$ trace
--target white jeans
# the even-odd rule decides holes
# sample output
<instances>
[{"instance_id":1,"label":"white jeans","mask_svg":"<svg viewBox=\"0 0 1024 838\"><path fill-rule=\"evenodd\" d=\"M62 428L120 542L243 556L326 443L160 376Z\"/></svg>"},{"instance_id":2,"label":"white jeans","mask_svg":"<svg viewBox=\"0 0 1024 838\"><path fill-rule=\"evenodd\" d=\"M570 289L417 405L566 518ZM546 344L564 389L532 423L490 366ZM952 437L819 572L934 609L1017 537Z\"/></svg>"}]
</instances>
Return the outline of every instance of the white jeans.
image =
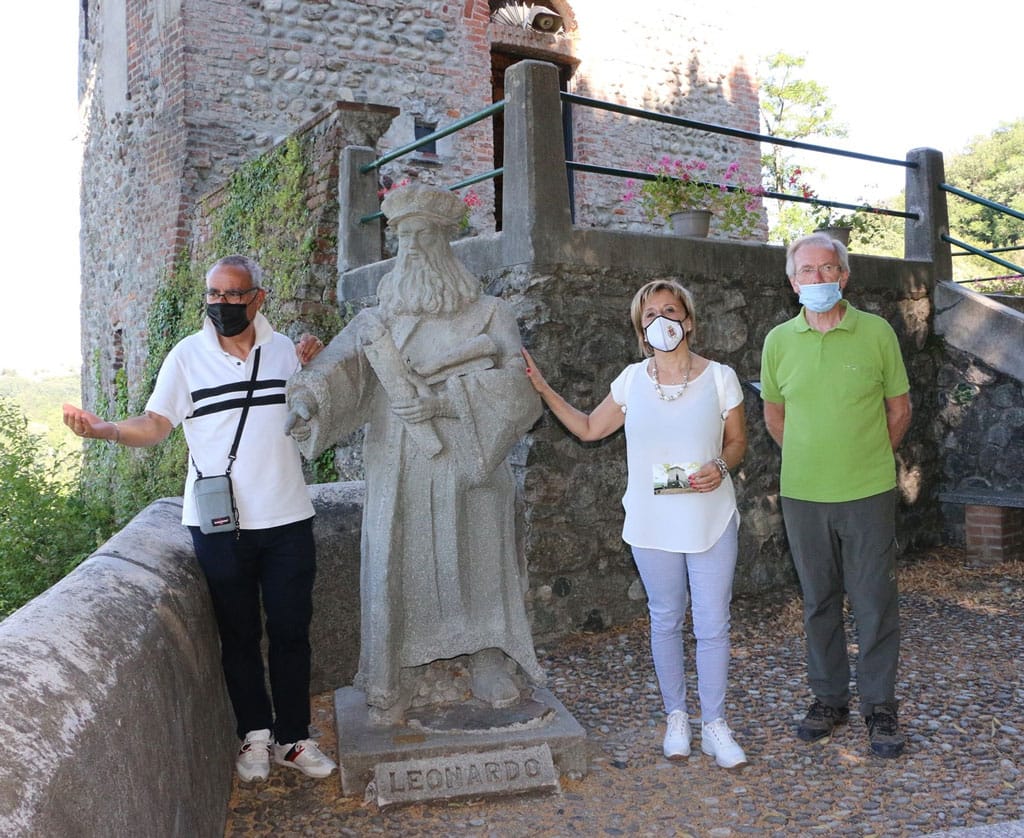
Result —
<instances>
[{"instance_id":1,"label":"white jeans","mask_svg":"<svg viewBox=\"0 0 1024 838\"><path fill-rule=\"evenodd\" d=\"M682 632L688 602L692 599L693 632L696 639L696 664L702 719L706 723L723 717L730 651L730 605L737 554L738 519L734 515L722 536L709 550L699 553L676 553L644 548L632 548L633 555L647 593L650 616L652 656L666 712L687 711L683 636Z\"/></svg>"}]
</instances>

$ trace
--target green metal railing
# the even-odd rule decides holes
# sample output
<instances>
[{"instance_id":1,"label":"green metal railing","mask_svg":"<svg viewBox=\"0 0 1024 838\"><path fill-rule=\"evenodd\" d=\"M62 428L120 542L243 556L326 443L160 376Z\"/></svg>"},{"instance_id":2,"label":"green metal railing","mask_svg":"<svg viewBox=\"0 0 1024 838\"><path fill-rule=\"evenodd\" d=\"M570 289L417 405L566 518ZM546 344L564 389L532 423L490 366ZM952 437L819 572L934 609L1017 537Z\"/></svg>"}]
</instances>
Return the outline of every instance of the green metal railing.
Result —
<instances>
[{"instance_id":1,"label":"green metal railing","mask_svg":"<svg viewBox=\"0 0 1024 838\"><path fill-rule=\"evenodd\" d=\"M941 239L953 245L962 248L962 252L952 252L952 256L976 255L1015 272L1019 275L1024 275L1024 268L1014 263L993 255L994 253L1011 252L1024 250L1024 246L1017 246L994 248L987 250L981 249L943 233ZM941 183L939 189L975 204L991 209L1001 214L1024 220L1024 213L945 183ZM978 280L962 280L966 282Z\"/></svg>"},{"instance_id":2,"label":"green metal railing","mask_svg":"<svg viewBox=\"0 0 1024 838\"><path fill-rule=\"evenodd\" d=\"M507 100L501 100L446 127L435 131L413 142L400 147L360 167L360 174L367 174L390 162L444 137L448 136L503 111ZM487 172L472 176L447 187L450 192L487 180L502 176L505 167L499 167ZM379 211L359 218L359 223L363 224L383 217L383 213Z\"/></svg>"},{"instance_id":3,"label":"green metal railing","mask_svg":"<svg viewBox=\"0 0 1024 838\"><path fill-rule=\"evenodd\" d=\"M718 125L602 101L566 92L561 92L562 101L650 121L690 128L717 134L800 149L906 168L917 168L917 163L796 141ZM766 190L761 197L793 202L806 203L840 209L846 209L919 221L919 214L873 207L863 204L852 204ZM566 166L571 170L612 176L649 180L655 180L657 176L650 173L581 163L567 160ZM739 187L706 183L702 185L724 188L730 191L739 191Z\"/></svg>"},{"instance_id":4,"label":"green metal railing","mask_svg":"<svg viewBox=\"0 0 1024 838\"><path fill-rule=\"evenodd\" d=\"M571 105L579 105L660 123L695 129L707 132L810 151L906 168L916 168L918 163L791 140L631 107L594 99L562 91L560 95L563 102ZM502 100L415 141L400 147L360 167L360 173L367 174L434 141L448 136L503 111L508 100ZM822 199L767 190L760 194L765 198L850 210L914 220L919 220L920 216L916 213ZM567 170L623 178L654 180L658 175L647 172L582 163L567 158ZM505 167L499 167L490 171L475 175L446 187L452 191L502 176ZM702 185L740 192L740 187L724 184L702 183ZM360 223L366 223L383 217L383 212L378 212L360 217Z\"/></svg>"}]
</instances>

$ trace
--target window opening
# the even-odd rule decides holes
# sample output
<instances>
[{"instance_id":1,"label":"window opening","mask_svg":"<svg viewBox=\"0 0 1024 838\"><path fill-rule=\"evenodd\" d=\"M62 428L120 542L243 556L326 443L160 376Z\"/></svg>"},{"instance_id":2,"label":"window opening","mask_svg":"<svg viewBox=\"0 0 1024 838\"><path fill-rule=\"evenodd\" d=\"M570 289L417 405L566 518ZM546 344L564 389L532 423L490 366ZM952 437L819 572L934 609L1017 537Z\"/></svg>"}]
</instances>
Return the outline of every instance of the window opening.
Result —
<instances>
[{"instance_id":1,"label":"window opening","mask_svg":"<svg viewBox=\"0 0 1024 838\"><path fill-rule=\"evenodd\" d=\"M436 123L428 123L420 120L416 120L414 126L414 134L415 140L419 140L436 131L437 127ZM416 152L420 155L433 158L437 156L437 149L436 140L433 140L428 143L418 148Z\"/></svg>"}]
</instances>

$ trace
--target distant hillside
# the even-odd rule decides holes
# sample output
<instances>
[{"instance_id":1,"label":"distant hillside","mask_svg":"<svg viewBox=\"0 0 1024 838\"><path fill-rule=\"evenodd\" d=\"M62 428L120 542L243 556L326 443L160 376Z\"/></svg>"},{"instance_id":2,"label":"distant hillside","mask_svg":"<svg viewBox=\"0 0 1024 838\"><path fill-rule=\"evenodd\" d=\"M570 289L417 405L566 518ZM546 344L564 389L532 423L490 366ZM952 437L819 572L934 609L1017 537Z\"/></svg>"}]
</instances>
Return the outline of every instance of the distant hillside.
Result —
<instances>
[{"instance_id":1,"label":"distant hillside","mask_svg":"<svg viewBox=\"0 0 1024 838\"><path fill-rule=\"evenodd\" d=\"M26 377L9 370L1 370L0 375L0 395L9 397L18 403L29 421L29 431L45 439L50 447L55 448L60 444L77 447L80 441L63 425L61 408L64 401L79 405L82 399L79 375L68 374L45 377Z\"/></svg>"}]
</instances>

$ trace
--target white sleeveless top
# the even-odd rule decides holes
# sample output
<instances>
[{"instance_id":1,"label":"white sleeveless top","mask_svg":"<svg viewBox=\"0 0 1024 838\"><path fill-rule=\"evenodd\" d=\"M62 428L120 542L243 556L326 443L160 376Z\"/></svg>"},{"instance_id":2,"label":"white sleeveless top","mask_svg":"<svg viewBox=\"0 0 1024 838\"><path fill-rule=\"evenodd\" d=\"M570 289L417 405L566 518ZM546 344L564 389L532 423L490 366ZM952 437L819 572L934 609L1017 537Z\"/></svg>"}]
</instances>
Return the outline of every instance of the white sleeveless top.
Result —
<instances>
[{"instance_id":1,"label":"white sleeveless top","mask_svg":"<svg viewBox=\"0 0 1024 838\"><path fill-rule=\"evenodd\" d=\"M689 492L686 475L721 454L725 413L743 402L742 389L733 369L712 361L678 398L670 402L659 397L644 361L628 366L611 384L611 396L624 410L627 451L628 482L623 501L625 520L622 537L630 546L684 553L704 552L718 541L736 510L735 488L729 475L713 493ZM661 386L666 396L679 392L683 385Z\"/></svg>"}]
</instances>

